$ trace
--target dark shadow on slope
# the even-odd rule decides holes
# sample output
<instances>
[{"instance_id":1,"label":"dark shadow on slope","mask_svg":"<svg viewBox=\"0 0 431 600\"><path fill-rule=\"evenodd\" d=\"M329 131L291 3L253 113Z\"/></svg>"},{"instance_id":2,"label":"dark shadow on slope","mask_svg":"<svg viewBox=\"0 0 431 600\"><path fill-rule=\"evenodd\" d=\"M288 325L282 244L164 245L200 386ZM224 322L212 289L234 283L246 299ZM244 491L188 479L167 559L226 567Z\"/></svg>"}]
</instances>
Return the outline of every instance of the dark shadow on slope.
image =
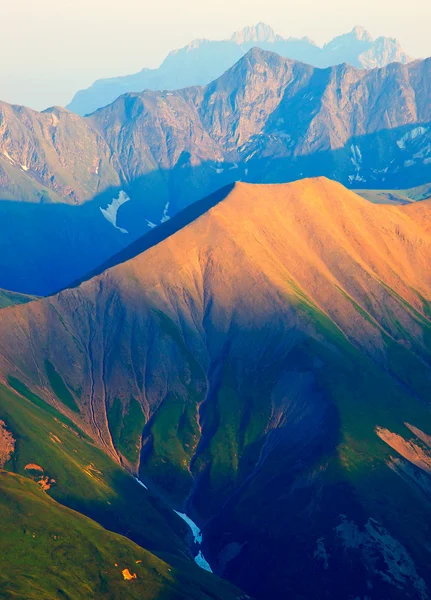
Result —
<instances>
[{"instance_id":1,"label":"dark shadow on slope","mask_svg":"<svg viewBox=\"0 0 431 600\"><path fill-rule=\"evenodd\" d=\"M95 266L124 246L124 234L117 230L105 219L100 211L100 206L104 207L114 198L118 196L118 189L109 189L92 201L79 206L73 206L65 204L29 203L0 200L0 287L24 293L39 295L48 295L89 269L89 264Z\"/></svg>"},{"instance_id":2,"label":"dark shadow on slope","mask_svg":"<svg viewBox=\"0 0 431 600\"><path fill-rule=\"evenodd\" d=\"M209 196L200 201L195 202L170 219L148 233L114 256L88 275L86 278L77 282L71 287L74 287L86 280L98 275L107 269L124 262L144 252L174 234L178 231L191 223L217 204L226 198L228 194L233 190L234 183L226 186Z\"/></svg>"}]
</instances>

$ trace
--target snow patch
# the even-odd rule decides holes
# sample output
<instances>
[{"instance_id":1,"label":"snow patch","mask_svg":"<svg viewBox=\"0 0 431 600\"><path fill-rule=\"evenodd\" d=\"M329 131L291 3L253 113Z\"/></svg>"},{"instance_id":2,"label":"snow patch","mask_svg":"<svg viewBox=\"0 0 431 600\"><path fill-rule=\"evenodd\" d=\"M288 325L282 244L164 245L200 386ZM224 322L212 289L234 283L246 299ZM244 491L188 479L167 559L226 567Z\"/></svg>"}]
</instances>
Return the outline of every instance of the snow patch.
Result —
<instances>
[{"instance_id":1,"label":"snow patch","mask_svg":"<svg viewBox=\"0 0 431 600\"><path fill-rule=\"evenodd\" d=\"M161 221L162 224L170 219L170 215L169 217L168 213L170 202L168 201L165 206L162 216Z\"/></svg>"},{"instance_id":2,"label":"snow patch","mask_svg":"<svg viewBox=\"0 0 431 600\"><path fill-rule=\"evenodd\" d=\"M257 152L257 150L254 150L252 153L247 156L244 162L247 162L253 158Z\"/></svg>"},{"instance_id":3,"label":"snow patch","mask_svg":"<svg viewBox=\"0 0 431 600\"><path fill-rule=\"evenodd\" d=\"M329 567L329 557L324 544L324 538L321 538L317 540L316 549L314 553L314 558L317 560L321 560L323 563L324 568L326 571Z\"/></svg>"},{"instance_id":4,"label":"snow patch","mask_svg":"<svg viewBox=\"0 0 431 600\"><path fill-rule=\"evenodd\" d=\"M427 145L423 147L420 151L415 154L414 154L413 158L416 159L422 159L429 155L431 152L431 144L427 144Z\"/></svg>"},{"instance_id":5,"label":"snow patch","mask_svg":"<svg viewBox=\"0 0 431 600\"><path fill-rule=\"evenodd\" d=\"M366 179L358 174L354 175L350 175L348 178L349 182L352 183L355 181L362 182L366 182Z\"/></svg>"},{"instance_id":6,"label":"snow patch","mask_svg":"<svg viewBox=\"0 0 431 600\"><path fill-rule=\"evenodd\" d=\"M199 552L195 558L195 561L198 566L207 571L212 573L212 570L208 562L205 558L201 551L199 551Z\"/></svg>"},{"instance_id":7,"label":"snow patch","mask_svg":"<svg viewBox=\"0 0 431 600\"><path fill-rule=\"evenodd\" d=\"M122 233L126 234L129 232L124 229L117 226L117 215L119 208L124 204L131 200L124 191L120 191L118 198L113 199L106 209L100 207L100 210L107 221L109 222L117 229Z\"/></svg>"},{"instance_id":8,"label":"snow patch","mask_svg":"<svg viewBox=\"0 0 431 600\"><path fill-rule=\"evenodd\" d=\"M201 546L203 539L202 533L199 527L185 514L175 510L174 511L177 515L187 523L191 530L193 535L194 541L198 546ZM205 558L201 550L200 549L197 555L196 555L194 560L198 566L207 571L212 572L212 570L208 562Z\"/></svg>"},{"instance_id":9,"label":"snow patch","mask_svg":"<svg viewBox=\"0 0 431 600\"><path fill-rule=\"evenodd\" d=\"M3 150L2 152L5 157L13 164L15 164L15 160L10 156L6 150Z\"/></svg>"},{"instance_id":10,"label":"snow patch","mask_svg":"<svg viewBox=\"0 0 431 600\"><path fill-rule=\"evenodd\" d=\"M422 127L417 127L405 134L401 139L396 142L399 148L401 149L405 149L406 147L406 143L407 143L416 139L422 136L426 133L428 132L428 128Z\"/></svg>"},{"instance_id":11,"label":"snow patch","mask_svg":"<svg viewBox=\"0 0 431 600\"><path fill-rule=\"evenodd\" d=\"M356 173L348 177L349 182L353 184L353 181L364 182L366 181L365 178L360 175L363 159L361 151L358 145L351 145L350 149L352 154L351 161L355 169Z\"/></svg>"},{"instance_id":12,"label":"snow patch","mask_svg":"<svg viewBox=\"0 0 431 600\"><path fill-rule=\"evenodd\" d=\"M199 546L202 542L202 533L199 527L185 514L175 510L173 511L186 522L189 526L192 532L194 539L195 543L199 544Z\"/></svg>"},{"instance_id":13,"label":"snow patch","mask_svg":"<svg viewBox=\"0 0 431 600\"><path fill-rule=\"evenodd\" d=\"M351 145L351 151L352 155L351 160L356 169L359 170L361 166L363 160L361 151L358 145Z\"/></svg>"},{"instance_id":14,"label":"snow patch","mask_svg":"<svg viewBox=\"0 0 431 600\"><path fill-rule=\"evenodd\" d=\"M146 489L147 491L148 489L148 488L139 478L135 477L135 479L139 485L140 485Z\"/></svg>"}]
</instances>

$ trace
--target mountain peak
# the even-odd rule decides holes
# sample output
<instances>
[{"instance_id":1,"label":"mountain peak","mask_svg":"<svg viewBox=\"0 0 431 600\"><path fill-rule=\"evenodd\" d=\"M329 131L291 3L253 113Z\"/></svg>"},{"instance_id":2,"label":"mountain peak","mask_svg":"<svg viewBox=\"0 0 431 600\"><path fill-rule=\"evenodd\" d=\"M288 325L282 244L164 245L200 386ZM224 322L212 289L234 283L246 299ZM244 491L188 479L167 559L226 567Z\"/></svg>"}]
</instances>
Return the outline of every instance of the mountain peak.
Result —
<instances>
[{"instance_id":1,"label":"mountain peak","mask_svg":"<svg viewBox=\"0 0 431 600\"><path fill-rule=\"evenodd\" d=\"M255 216L259 213L259 208L268 203L274 203L274 210L278 202L289 201L294 214L306 211L311 207L320 214L331 215L335 207L338 214L343 210L353 211L372 210L373 205L356 194L348 190L341 184L324 176L307 178L285 184L259 184L237 181L222 188L205 198L192 204L169 220L152 230L112 257L82 279L74 283L71 287L75 287L100 275L112 268L123 264L131 260L137 259L147 251L179 233L186 230L204 216L212 219L214 215L213 209L218 206L220 211L233 211L239 220L247 215L252 205ZM262 222L271 227L267 221L263 218ZM231 217L225 219L227 223Z\"/></svg>"},{"instance_id":2,"label":"mountain peak","mask_svg":"<svg viewBox=\"0 0 431 600\"><path fill-rule=\"evenodd\" d=\"M359 41L363 41L373 43L374 39L371 35L363 26L359 26L357 25L352 29L351 34L352 35Z\"/></svg>"},{"instance_id":3,"label":"mountain peak","mask_svg":"<svg viewBox=\"0 0 431 600\"><path fill-rule=\"evenodd\" d=\"M246 27L232 35L231 40L232 41L239 45L251 42L274 42L281 39L281 36L277 35L272 27L262 22L261 22L256 25Z\"/></svg>"},{"instance_id":4,"label":"mountain peak","mask_svg":"<svg viewBox=\"0 0 431 600\"><path fill-rule=\"evenodd\" d=\"M263 58L264 57L273 55L278 57L282 60L287 60L289 59L284 59L278 54L270 50L266 50L262 48L259 46L252 46L244 55L240 61L247 57Z\"/></svg>"}]
</instances>

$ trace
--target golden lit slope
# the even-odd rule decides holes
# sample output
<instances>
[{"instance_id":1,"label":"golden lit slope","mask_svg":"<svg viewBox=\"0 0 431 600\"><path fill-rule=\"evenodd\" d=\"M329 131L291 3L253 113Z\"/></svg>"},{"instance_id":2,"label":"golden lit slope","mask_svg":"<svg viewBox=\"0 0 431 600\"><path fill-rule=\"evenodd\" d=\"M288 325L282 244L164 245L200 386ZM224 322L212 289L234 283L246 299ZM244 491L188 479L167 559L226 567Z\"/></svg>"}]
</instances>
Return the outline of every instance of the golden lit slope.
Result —
<instances>
[{"instance_id":1,"label":"golden lit slope","mask_svg":"<svg viewBox=\"0 0 431 600\"><path fill-rule=\"evenodd\" d=\"M265 316L268 294L274 302L274 289L280 294L290 294L298 288L327 313L349 334L358 334L351 319L353 307L350 298L354 299L371 315L377 317L380 303L385 302L398 311L399 307L395 292L420 312L424 309L418 291L424 299L431 299L431 269L430 202L424 202L414 206L373 205L336 183L323 178L282 185L255 185L238 183L228 197L191 224L147 252L105 273L100 280L104 284L125 285L133 295L137 293L136 285L155 302L182 302L173 293L180 280L195 302L204 310L204 296L214 296L227 307L251 301L257 312Z\"/></svg>"},{"instance_id":2,"label":"golden lit slope","mask_svg":"<svg viewBox=\"0 0 431 600\"><path fill-rule=\"evenodd\" d=\"M83 406L83 416L108 446L107 419L98 401L111 397L131 394L141 400L148 417L160 392L152 400L150 391L140 389L142 373L130 373L131 353L138 352L138 372L149 360L158 377L166 377L165 368L158 363L154 350L147 361L148 344L153 343L158 328L153 323L155 310L163 312L175 323L192 331L189 341L204 365L216 349L205 347L206 327L218 334L211 337L211 345L218 349L222 335L234 327L258 329L273 319L289 323L299 330L309 331L307 320L293 316L299 298L324 311L354 343L376 359L384 360L382 331L408 345L421 344L422 334L414 311L424 315L423 300L431 300L431 234L428 202L407 206L373 205L338 184L323 178L280 185L256 185L237 183L227 197L191 223L147 251L72 290L67 290L54 297L0 313L0 336L1 370L31 382L54 403L58 402L45 373L44 360L50 359L72 390L82 389L81 398L75 397L77 404ZM131 345L139 330L139 347L132 351ZM409 330L409 339L403 338L403 330ZM96 410L88 408L95 402Z\"/></svg>"}]
</instances>

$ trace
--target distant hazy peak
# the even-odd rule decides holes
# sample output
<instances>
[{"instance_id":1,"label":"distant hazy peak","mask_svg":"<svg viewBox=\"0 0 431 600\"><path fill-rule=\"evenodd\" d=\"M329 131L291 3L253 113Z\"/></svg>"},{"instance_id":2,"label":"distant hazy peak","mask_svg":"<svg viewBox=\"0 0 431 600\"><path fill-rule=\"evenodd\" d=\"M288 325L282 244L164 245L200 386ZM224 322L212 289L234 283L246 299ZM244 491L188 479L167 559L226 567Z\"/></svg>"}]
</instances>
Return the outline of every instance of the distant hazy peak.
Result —
<instances>
[{"instance_id":1,"label":"distant hazy peak","mask_svg":"<svg viewBox=\"0 0 431 600\"><path fill-rule=\"evenodd\" d=\"M237 32L233 33L230 40L239 45L251 42L274 42L283 40L282 37L275 33L274 29L265 23L261 22L254 26L248 26Z\"/></svg>"},{"instance_id":2,"label":"distant hazy peak","mask_svg":"<svg viewBox=\"0 0 431 600\"><path fill-rule=\"evenodd\" d=\"M312 46L319 47L317 43L312 39L308 36L303 36L300 38L296 38L291 36L286 40L289 42L302 42L308 44Z\"/></svg>"},{"instance_id":3,"label":"distant hazy peak","mask_svg":"<svg viewBox=\"0 0 431 600\"><path fill-rule=\"evenodd\" d=\"M326 50L335 50L341 47L346 47L353 46L358 43L369 44L370 48L372 46L375 40L368 31L366 31L364 27L360 26L355 26L350 32L337 36L333 39L324 44L323 49Z\"/></svg>"},{"instance_id":4,"label":"distant hazy peak","mask_svg":"<svg viewBox=\"0 0 431 600\"><path fill-rule=\"evenodd\" d=\"M357 40L361 41L365 41L371 43L375 41L372 35L362 26L355 26L352 30L350 34L354 36Z\"/></svg>"},{"instance_id":5,"label":"distant hazy peak","mask_svg":"<svg viewBox=\"0 0 431 600\"><path fill-rule=\"evenodd\" d=\"M193 40L185 47L186 51L190 51L195 50L199 48L203 45L210 42L211 41L204 38L198 38L200 39L195 39ZM170 56L171 55L177 54L177 53L182 51L182 47L174 50L170 52Z\"/></svg>"}]
</instances>

